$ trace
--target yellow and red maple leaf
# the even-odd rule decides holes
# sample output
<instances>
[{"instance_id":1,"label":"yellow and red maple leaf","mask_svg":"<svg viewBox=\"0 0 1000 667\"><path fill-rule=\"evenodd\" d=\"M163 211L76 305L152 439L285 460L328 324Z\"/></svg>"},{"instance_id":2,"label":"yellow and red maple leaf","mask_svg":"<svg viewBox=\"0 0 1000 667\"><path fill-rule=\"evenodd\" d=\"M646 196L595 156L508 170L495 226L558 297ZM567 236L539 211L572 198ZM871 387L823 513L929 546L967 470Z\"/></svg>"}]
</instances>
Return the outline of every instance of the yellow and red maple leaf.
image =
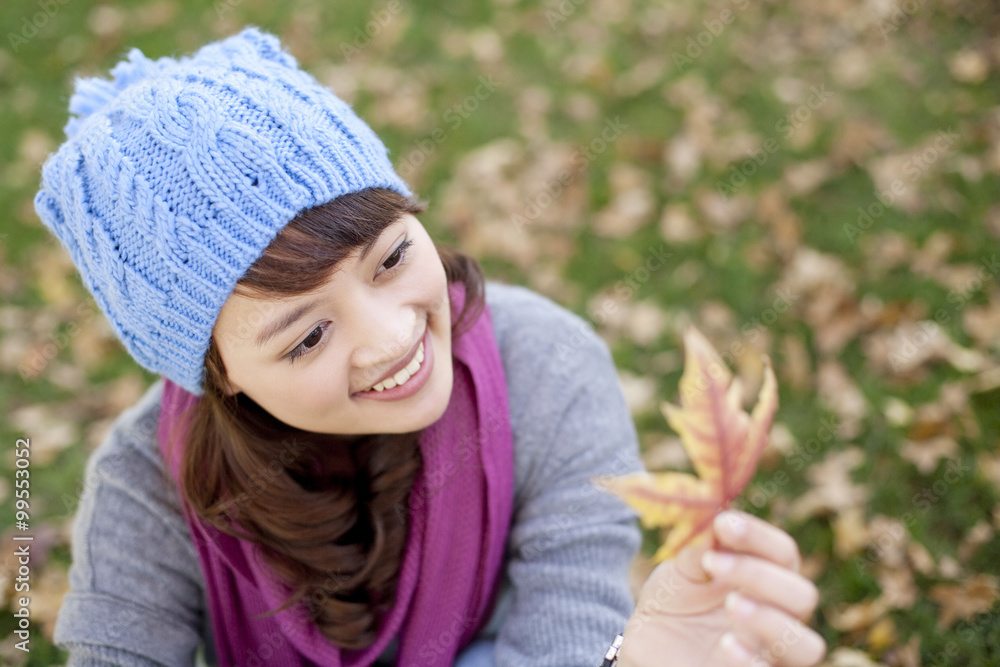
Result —
<instances>
[{"instance_id":1,"label":"yellow and red maple leaf","mask_svg":"<svg viewBox=\"0 0 1000 667\"><path fill-rule=\"evenodd\" d=\"M672 557L686 545L711 541L709 529L716 514L725 509L742 491L753 475L766 444L778 402L777 384L769 359L764 358L764 381L751 415L742 410L742 387L704 336L695 327L689 327L684 335L685 367L680 383L680 407L669 403L662 404L661 409L670 426L679 434L697 475L673 471L653 473L645 472L594 479L597 484L620 498L636 511L644 527L672 527L666 540L652 559L658 562Z\"/></svg>"}]
</instances>

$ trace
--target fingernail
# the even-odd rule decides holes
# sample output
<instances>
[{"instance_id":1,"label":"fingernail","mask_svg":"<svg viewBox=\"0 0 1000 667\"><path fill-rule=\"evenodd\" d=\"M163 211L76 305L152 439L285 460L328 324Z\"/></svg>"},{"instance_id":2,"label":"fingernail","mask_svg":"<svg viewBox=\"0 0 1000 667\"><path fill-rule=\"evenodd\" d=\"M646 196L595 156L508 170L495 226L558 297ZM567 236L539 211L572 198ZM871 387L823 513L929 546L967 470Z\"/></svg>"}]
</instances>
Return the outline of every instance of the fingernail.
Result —
<instances>
[{"instance_id":1,"label":"fingernail","mask_svg":"<svg viewBox=\"0 0 1000 667\"><path fill-rule=\"evenodd\" d=\"M732 633L725 633L720 640L720 644L727 653L738 662L746 662L751 659L751 655L740 643Z\"/></svg>"},{"instance_id":2,"label":"fingernail","mask_svg":"<svg viewBox=\"0 0 1000 667\"><path fill-rule=\"evenodd\" d=\"M727 610L737 615L745 617L749 617L755 613L756 609L756 605L752 601L733 590L727 596L725 604Z\"/></svg>"},{"instance_id":3,"label":"fingernail","mask_svg":"<svg viewBox=\"0 0 1000 667\"><path fill-rule=\"evenodd\" d=\"M725 574L732 570L735 562L733 557L727 554L711 551L707 551L702 558L702 567L709 572L713 574Z\"/></svg>"},{"instance_id":4,"label":"fingernail","mask_svg":"<svg viewBox=\"0 0 1000 667\"><path fill-rule=\"evenodd\" d=\"M716 516L715 523L717 529L721 529L728 532L735 537L740 537L747 533L747 522L744 518L733 512L725 511Z\"/></svg>"}]
</instances>

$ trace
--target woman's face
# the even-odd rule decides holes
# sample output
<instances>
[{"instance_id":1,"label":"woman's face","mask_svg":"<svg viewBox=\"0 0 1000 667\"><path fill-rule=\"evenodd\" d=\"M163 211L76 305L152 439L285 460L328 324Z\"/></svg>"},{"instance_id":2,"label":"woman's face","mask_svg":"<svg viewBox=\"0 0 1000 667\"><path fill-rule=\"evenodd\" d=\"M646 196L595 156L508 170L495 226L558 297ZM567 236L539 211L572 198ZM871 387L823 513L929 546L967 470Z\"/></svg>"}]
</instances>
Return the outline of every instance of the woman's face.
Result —
<instances>
[{"instance_id":1,"label":"woman's face","mask_svg":"<svg viewBox=\"0 0 1000 667\"><path fill-rule=\"evenodd\" d=\"M435 246L420 222L412 215L406 214L387 227L363 259L360 248L351 253L318 291L304 295L260 300L232 294L223 306L213 331L230 383L229 392L243 392L279 420L291 426L314 432L342 434L397 433L416 431L433 423L446 411L453 384L451 356L450 312L445 271ZM395 377L382 383L383 391L367 391L391 375ZM415 371L408 380L409 371L396 372L405 365Z\"/></svg>"}]
</instances>

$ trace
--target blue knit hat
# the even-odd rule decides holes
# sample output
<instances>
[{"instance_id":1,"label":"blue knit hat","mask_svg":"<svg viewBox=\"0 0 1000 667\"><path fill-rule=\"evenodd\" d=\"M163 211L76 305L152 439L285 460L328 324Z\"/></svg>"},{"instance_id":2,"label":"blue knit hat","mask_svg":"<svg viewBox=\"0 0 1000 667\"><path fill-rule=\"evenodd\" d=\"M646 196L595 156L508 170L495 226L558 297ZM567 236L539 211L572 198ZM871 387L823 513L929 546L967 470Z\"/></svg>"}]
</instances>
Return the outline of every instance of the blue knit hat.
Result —
<instances>
[{"instance_id":1,"label":"blue knit hat","mask_svg":"<svg viewBox=\"0 0 1000 667\"><path fill-rule=\"evenodd\" d=\"M128 351L138 363L198 395L203 392L204 360L216 318L235 285L282 228L302 210L366 188L387 188L409 197L410 191L393 169L382 142L348 105L302 70L274 36L251 27L184 58L149 60L137 48L111 70L112 80L79 79L69 105L71 117L65 127L67 141L45 162L35 203L36 213L69 250L82 278Z\"/></svg>"}]
</instances>

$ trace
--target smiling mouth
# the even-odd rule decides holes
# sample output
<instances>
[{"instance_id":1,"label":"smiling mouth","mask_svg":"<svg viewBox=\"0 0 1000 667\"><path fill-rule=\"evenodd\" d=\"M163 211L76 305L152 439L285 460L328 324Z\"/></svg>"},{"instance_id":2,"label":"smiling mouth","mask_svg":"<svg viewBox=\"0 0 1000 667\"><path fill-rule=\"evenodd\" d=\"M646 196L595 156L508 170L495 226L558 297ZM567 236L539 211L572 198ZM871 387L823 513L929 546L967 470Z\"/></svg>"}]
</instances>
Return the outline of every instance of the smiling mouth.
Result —
<instances>
[{"instance_id":1,"label":"smiling mouth","mask_svg":"<svg viewBox=\"0 0 1000 667\"><path fill-rule=\"evenodd\" d=\"M409 399L423 391L430 381L430 377L436 363L435 354L431 337L431 330L429 326L425 331L422 339L410 356L405 366L393 368L395 374L380 381L382 389L374 388L358 392L352 397L379 402L394 402ZM396 378L405 381L392 385ZM409 369L414 369L414 373L409 375ZM399 374L406 374L406 378Z\"/></svg>"},{"instance_id":2,"label":"smiling mouth","mask_svg":"<svg viewBox=\"0 0 1000 667\"><path fill-rule=\"evenodd\" d=\"M373 391L380 392L406 383L419 369L424 360L425 355L424 346L424 340L426 336L427 329L421 336L415 349L411 349L405 357L398 363L378 382L361 391Z\"/></svg>"},{"instance_id":3,"label":"smiling mouth","mask_svg":"<svg viewBox=\"0 0 1000 667\"><path fill-rule=\"evenodd\" d=\"M423 341L422 340L409 363L402 369L371 387L368 391L372 391L381 392L387 389L391 389L396 386L403 385L419 370L425 358Z\"/></svg>"}]
</instances>

